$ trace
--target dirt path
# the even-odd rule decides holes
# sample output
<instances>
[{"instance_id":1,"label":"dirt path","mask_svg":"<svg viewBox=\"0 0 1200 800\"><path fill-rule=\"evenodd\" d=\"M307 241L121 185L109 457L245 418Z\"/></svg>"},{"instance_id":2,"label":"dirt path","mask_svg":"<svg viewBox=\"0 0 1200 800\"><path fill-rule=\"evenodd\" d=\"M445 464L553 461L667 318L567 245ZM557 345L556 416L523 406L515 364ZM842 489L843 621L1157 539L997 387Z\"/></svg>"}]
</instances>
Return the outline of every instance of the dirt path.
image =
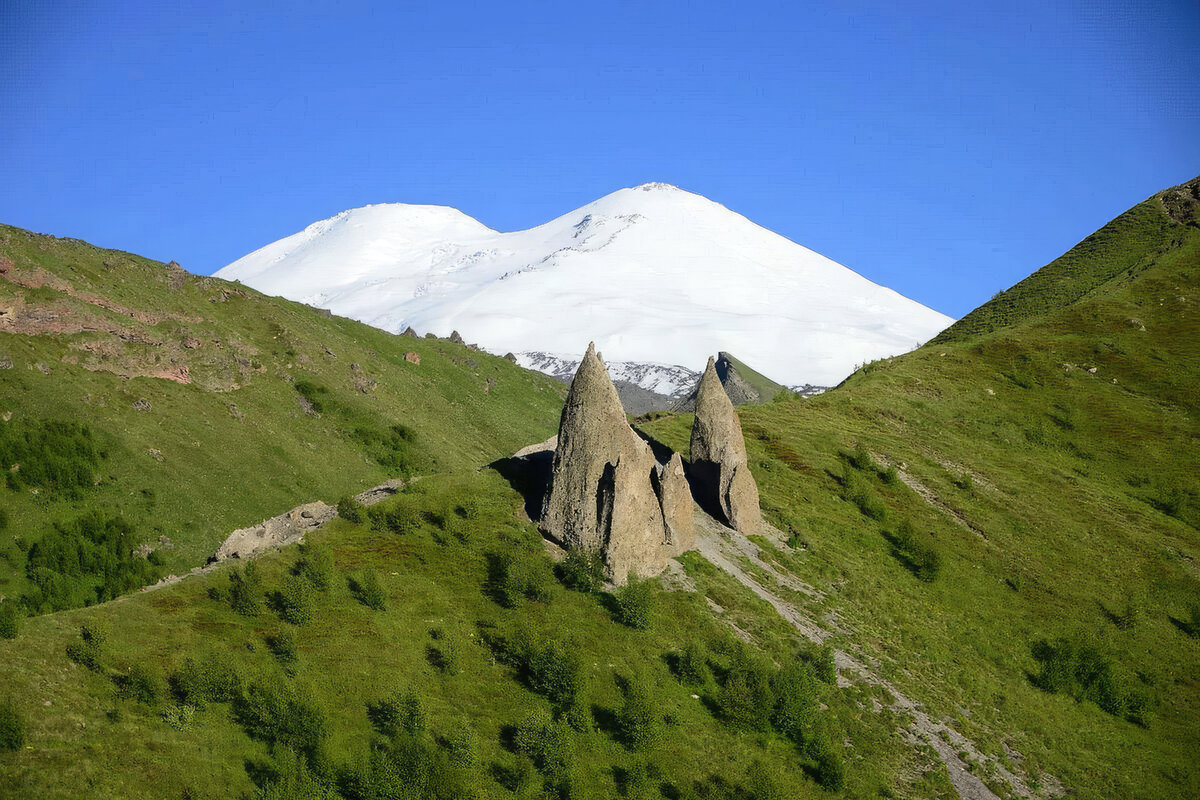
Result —
<instances>
[{"instance_id":1,"label":"dirt path","mask_svg":"<svg viewBox=\"0 0 1200 800\"><path fill-rule=\"evenodd\" d=\"M908 741L930 745L945 765L952 784L962 800L1000 800L968 766L958 753L965 752L969 758L991 771L996 778L1007 782L1020 797L1029 798L1034 796L1025 780L1005 768L994 759L979 752L972 742L945 724L934 720L919 705L844 650L834 649L839 687L857 683L884 688L892 697L891 709L911 719L909 725L903 733ZM797 608L769 590L738 564L742 556L790 589L796 578L782 574L761 558L758 546L704 514L697 512L697 547L701 555L772 606L782 618L808 639L822 645L834 634L816 624Z\"/></svg>"}]
</instances>

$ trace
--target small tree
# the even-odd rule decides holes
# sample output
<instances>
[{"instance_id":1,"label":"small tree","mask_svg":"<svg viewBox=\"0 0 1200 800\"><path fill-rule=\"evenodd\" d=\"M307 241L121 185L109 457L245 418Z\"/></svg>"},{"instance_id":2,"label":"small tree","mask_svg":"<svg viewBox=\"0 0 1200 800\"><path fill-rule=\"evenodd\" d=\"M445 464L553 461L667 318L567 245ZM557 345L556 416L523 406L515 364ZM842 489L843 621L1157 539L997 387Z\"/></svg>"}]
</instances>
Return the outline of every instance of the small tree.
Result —
<instances>
[{"instance_id":1,"label":"small tree","mask_svg":"<svg viewBox=\"0 0 1200 800\"><path fill-rule=\"evenodd\" d=\"M326 592L331 584L334 571L332 556L326 547L314 544L304 544L303 549L303 555L296 568L297 574L304 578L318 591Z\"/></svg>"},{"instance_id":2,"label":"small tree","mask_svg":"<svg viewBox=\"0 0 1200 800\"><path fill-rule=\"evenodd\" d=\"M348 522L355 524L363 522L364 507L351 496L345 496L338 501L337 506L338 516Z\"/></svg>"},{"instance_id":3,"label":"small tree","mask_svg":"<svg viewBox=\"0 0 1200 800\"><path fill-rule=\"evenodd\" d=\"M599 555L579 548L571 548L564 559L556 565L555 572L560 582L568 589L584 592L593 592L598 590L604 583L603 563Z\"/></svg>"},{"instance_id":4,"label":"small tree","mask_svg":"<svg viewBox=\"0 0 1200 800\"><path fill-rule=\"evenodd\" d=\"M251 561L242 568L236 567L230 571L229 576L230 583L229 598L230 605L235 612L247 616L256 616L260 606L260 582L257 568Z\"/></svg>"},{"instance_id":5,"label":"small tree","mask_svg":"<svg viewBox=\"0 0 1200 800\"><path fill-rule=\"evenodd\" d=\"M297 625L307 624L312 616L312 603L311 590L308 582L298 576L292 575L286 579L283 588L277 597L280 617L285 621Z\"/></svg>"}]
</instances>

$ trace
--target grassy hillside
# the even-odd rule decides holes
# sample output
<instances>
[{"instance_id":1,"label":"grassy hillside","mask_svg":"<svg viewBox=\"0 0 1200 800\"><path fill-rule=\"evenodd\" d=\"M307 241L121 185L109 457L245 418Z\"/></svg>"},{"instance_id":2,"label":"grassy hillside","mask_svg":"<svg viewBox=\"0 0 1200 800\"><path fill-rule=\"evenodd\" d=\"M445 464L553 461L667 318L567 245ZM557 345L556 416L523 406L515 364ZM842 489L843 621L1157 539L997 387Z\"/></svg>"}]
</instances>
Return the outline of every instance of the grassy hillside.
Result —
<instances>
[{"instance_id":1,"label":"grassy hillside","mask_svg":"<svg viewBox=\"0 0 1200 800\"><path fill-rule=\"evenodd\" d=\"M766 602L695 552L684 556L682 571L611 594L590 586L588 564L553 565L509 484L480 466L552 431L561 397L550 382L446 342L394 337L119 253L142 278L122 281L68 272L66 262L50 266L82 287L93 281L131 309L142 285L144 308L206 321L136 321L141 336L192 324L212 333L179 333L179 352L124 337L117 357L69 344L113 342L113 332L4 335L13 370L0 373L7 399L22 390L64 412L24 414L14 398L5 452L37 453L41 471L14 478L8 561L19 576L31 542L15 543L14 527L48 518L57 537L123 543L113 516L77 517L88 509L114 510L147 536L160 521L206 518L205 504L219 502L241 525L311 496L333 499L395 470L423 475L393 500L314 533L306 544L147 593L13 622L0 616L0 797L628 797L628 798L957 797L946 768L880 682L833 686L832 653L808 642ZM762 559L738 566L831 635L830 643L977 746L944 733L969 768L999 797L1200 797L1200 239L1192 183L1136 208L1031 279L1023 312L865 367L833 391L807 401L781 392L775 402L738 409L766 516L790 538L755 537ZM123 326L125 315L71 295L81 289L0 285ZM691 416L665 414L643 425L643 432L685 453ZM28 263L59 247L94 249L9 232ZM144 376L192 357L190 385ZM1111 270L1112 253L1141 253L1134 269ZM185 471L160 484L147 479L177 461ZM183 337L220 341L222 348L183 347ZM356 386L351 360L378 383ZM404 350L421 350L420 367L402 361Z\"/></svg>"},{"instance_id":2,"label":"grassy hillside","mask_svg":"<svg viewBox=\"0 0 1200 800\"><path fill-rule=\"evenodd\" d=\"M564 388L556 382L448 341L400 337L220 280L191 275L176 267L82 243L0 226L0 452L8 483L0 492L0 596L25 597L32 611L76 606L203 563L228 532L316 498L332 502L394 476L477 465L553 432ZM150 562L129 558L128 551L145 543L155 550ZM405 360L406 352L419 355L419 365ZM26 557L37 546L36 565ZM38 548L49 533L54 541Z\"/></svg>"},{"instance_id":3,"label":"grassy hillside","mask_svg":"<svg viewBox=\"0 0 1200 800\"><path fill-rule=\"evenodd\" d=\"M1200 796L1200 773L1194 757L1200 734L1200 433L1200 237L1179 198L1196 197L1196 181L1172 192L1179 223L1168 214L1160 196L1140 205L1010 291L1011 306L994 300L915 353L868 365L828 395L740 409L767 515L792 534L795 547L777 558L808 584L832 589L823 601L789 595L816 619L835 619L846 634L840 644L879 662L883 673L1000 760L1055 777L1079 798ZM676 448L687 445L689 416L647 424L646 431Z\"/></svg>"}]
</instances>

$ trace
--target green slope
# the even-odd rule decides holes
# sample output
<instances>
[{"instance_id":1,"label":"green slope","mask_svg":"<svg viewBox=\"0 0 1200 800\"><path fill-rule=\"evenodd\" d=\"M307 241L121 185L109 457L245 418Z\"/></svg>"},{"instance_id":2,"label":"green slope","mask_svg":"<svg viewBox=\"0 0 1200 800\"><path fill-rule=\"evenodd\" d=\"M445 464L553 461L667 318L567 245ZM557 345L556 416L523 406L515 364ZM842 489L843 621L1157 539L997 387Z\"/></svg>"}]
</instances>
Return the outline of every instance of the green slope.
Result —
<instances>
[{"instance_id":1,"label":"green slope","mask_svg":"<svg viewBox=\"0 0 1200 800\"><path fill-rule=\"evenodd\" d=\"M0 451L15 471L0 496L8 527L0 532L0 596L29 596L37 611L94 600L103 578L60 581L42 574L40 591L26 578L26 554L57 524L69 526L89 511L122 518L131 528L115 553L90 559L91 570L110 569L134 584L203 563L229 531L318 498L332 502L399 474L449 469L485 462L553 432L564 389L550 379L448 341L400 337L214 278L195 276L130 254L0 226L0 367ZM125 549L145 542L158 549L156 568L119 563ZM86 424L72 436L57 435L65 422ZM409 351L421 357L418 365L404 360Z\"/></svg>"},{"instance_id":2,"label":"green slope","mask_svg":"<svg viewBox=\"0 0 1200 800\"><path fill-rule=\"evenodd\" d=\"M997 758L1022 767L1035 781L1042 771L1061 780L1074 797L1198 797L1200 781L1195 755L1200 716L1200 453L1200 231L1193 225L1197 181L1172 191L1172 215L1158 197L1139 205L1012 290L1012 304L988 303L930 344L908 355L867 365L836 390L808 401L793 400L740 409L767 515L792 533L797 548L779 558L814 587L837 587L823 603L796 596L816 620L833 615L848 632L846 646L878 661L886 675ZM1092 654L1093 683L1050 694L1035 686L1045 658L1062 638ZM674 447L685 447L691 418L683 416L646 425L650 433ZM934 581L921 567L941 559Z\"/></svg>"}]
</instances>

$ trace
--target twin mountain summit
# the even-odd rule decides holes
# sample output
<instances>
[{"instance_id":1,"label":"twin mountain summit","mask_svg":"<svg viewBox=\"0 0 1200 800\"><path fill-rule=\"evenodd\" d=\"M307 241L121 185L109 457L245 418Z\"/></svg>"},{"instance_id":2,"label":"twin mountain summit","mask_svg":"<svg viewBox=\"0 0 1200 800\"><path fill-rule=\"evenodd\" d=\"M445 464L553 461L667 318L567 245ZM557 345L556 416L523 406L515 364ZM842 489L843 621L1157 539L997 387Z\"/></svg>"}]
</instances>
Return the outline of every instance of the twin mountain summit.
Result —
<instances>
[{"instance_id":1,"label":"twin mountain summit","mask_svg":"<svg viewBox=\"0 0 1200 800\"><path fill-rule=\"evenodd\" d=\"M533 229L500 234L452 208L391 204L343 211L203 277L117 249L0 226L0 798L493 798L747 800L854 798L1021 800L1200 797L1200 447L1200 177L1147 198L956 322L698 196L660 183L621 190Z\"/></svg>"}]
</instances>

